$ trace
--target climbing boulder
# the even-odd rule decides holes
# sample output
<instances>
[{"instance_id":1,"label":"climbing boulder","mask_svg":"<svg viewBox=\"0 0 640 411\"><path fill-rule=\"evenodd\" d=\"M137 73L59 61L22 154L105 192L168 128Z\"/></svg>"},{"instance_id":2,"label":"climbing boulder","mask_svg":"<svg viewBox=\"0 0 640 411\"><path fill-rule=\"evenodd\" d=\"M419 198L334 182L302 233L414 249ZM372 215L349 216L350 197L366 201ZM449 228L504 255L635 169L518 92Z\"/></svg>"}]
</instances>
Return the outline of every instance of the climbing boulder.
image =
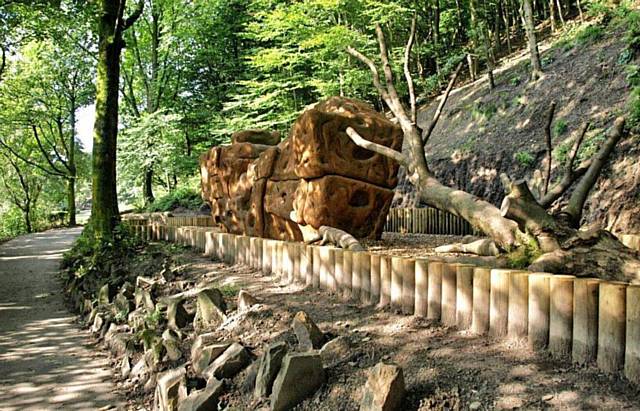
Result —
<instances>
[{"instance_id":1,"label":"climbing boulder","mask_svg":"<svg viewBox=\"0 0 640 411\"><path fill-rule=\"evenodd\" d=\"M366 139L397 150L401 149L403 136L400 127L388 120L366 103L352 99L333 97L308 109L298 117L288 137L275 146L266 145L277 142L270 132L251 130L235 133L232 145L212 148L200 158L203 198L210 203L214 221L227 232L286 240L303 240L300 225L314 227L329 226L341 229L360 238L380 238L397 179L398 165L394 160L356 146L345 132L350 126Z\"/></svg>"}]
</instances>

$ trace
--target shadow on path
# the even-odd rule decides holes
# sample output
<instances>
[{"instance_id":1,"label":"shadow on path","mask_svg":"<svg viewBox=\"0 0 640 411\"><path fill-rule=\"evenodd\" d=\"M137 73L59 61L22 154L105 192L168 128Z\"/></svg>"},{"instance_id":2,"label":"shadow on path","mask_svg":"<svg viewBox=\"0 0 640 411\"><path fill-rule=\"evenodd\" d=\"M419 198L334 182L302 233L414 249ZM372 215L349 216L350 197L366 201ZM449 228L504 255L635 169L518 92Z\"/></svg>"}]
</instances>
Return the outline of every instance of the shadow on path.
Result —
<instances>
[{"instance_id":1,"label":"shadow on path","mask_svg":"<svg viewBox=\"0 0 640 411\"><path fill-rule=\"evenodd\" d=\"M63 252L69 249L82 228L55 230L20 237L0 245L0 410L51 409L77 410L82 409L95 409L110 405L120 405L112 382L109 361L100 352L91 348L89 335L74 323L74 316L66 310L57 273Z\"/></svg>"}]
</instances>

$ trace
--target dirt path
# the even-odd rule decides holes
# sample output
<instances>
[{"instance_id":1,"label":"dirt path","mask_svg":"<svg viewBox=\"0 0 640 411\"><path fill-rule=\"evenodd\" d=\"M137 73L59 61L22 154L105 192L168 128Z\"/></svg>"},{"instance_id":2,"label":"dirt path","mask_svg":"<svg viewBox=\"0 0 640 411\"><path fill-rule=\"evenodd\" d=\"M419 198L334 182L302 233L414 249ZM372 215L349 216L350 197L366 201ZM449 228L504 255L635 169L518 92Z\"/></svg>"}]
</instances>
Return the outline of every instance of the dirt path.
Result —
<instances>
[{"instance_id":1,"label":"dirt path","mask_svg":"<svg viewBox=\"0 0 640 411\"><path fill-rule=\"evenodd\" d=\"M118 398L115 393L108 361L99 351L92 347L87 333L74 324L74 316L67 311L64 305L57 273L62 254L80 233L81 229L66 229L45 232L21 237L0 245L0 410L53 409L75 410L80 409L97 409L111 405L118 405Z\"/></svg>"}]
</instances>

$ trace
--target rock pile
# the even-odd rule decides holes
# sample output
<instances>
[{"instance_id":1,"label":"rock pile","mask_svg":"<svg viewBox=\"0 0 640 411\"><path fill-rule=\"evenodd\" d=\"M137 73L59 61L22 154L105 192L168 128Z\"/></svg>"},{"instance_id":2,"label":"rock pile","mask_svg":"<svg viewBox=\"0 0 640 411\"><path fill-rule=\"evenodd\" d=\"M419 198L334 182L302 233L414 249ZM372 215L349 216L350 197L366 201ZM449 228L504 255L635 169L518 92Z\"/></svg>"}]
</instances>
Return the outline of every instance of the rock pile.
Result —
<instances>
[{"instance_id":1,"label":"rock pile","mask_svg":"<svg viewBox=\"0 0 640 411\"><path fill-rule=\"evenodd\" d=\"M349 126L370 141L399 150L402 144L402 132L400 127L391 122L366 103L351 99L334 97L317 104L300 115L293 126L288 138L280 142L278 135L258 130L249 130L234 134L231 145L214 147L200 158L203 198L211 204L212 215L216 223L229 233L287 240L303 240L303 227L311 227L317 231L322 225L342 229L357 238L380 238L397 181L398 164L386 157L356 146L345 132Z\"/></svg>"}]
</instances>

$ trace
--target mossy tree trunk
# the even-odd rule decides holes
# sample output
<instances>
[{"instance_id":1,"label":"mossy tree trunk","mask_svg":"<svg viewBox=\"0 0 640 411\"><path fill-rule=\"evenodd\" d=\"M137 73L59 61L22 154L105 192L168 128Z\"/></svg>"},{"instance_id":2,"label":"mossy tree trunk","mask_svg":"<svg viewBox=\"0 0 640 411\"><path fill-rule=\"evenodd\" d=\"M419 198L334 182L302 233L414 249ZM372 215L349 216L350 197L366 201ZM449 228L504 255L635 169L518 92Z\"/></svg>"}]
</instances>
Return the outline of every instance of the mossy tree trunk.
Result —
<instances>
[{"instance_id":1,"label":"mossy tree trunk","mask_svg":"<svg viewBox=\"0 0 640 411\"><path fill-rule=\"evenodd\" d=\"M122 35L140 16L144 4L142 0L131 16L125 19L124 14L126 0L100 0L98 26L99 48L96 87L96 109L93 144L92 175L92 192L93 198L91 220L97 238L107 238L112 236L113 230L119 219L116 183L116 150L118 126L119 100L120 57L124 44Z\"/></svg>"}]
</instances>

